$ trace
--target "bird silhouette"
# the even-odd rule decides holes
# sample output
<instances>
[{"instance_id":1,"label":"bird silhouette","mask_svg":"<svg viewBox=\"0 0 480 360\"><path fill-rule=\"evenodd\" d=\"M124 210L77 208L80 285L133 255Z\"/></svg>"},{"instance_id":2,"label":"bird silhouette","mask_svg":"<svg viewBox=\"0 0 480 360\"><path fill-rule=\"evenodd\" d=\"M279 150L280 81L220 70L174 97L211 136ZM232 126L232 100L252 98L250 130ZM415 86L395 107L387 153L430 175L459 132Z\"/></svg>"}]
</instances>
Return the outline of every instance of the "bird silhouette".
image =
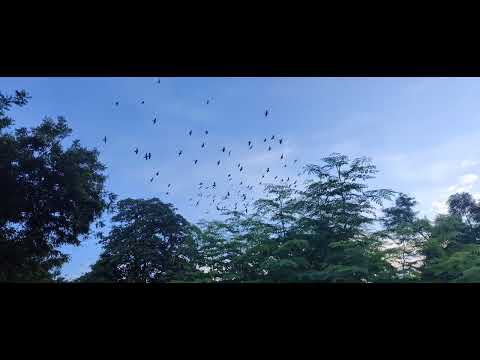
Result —
<instances>
[{"instance_id":1,"label":"bird silhouette","mask_svg":"<svg viewBox=\"0 0 480 360\"><path fill-rule=\"evenodd\" d=\"M153 178L154 180L153 176L150 180L150 182L153 182Z\"/></svg>"},{"instance_id":2,"label":"bird silhouette","mask_svg":"<svg viewBox=\"0 0 480 360\"><path fill-rule=\"evenodd\" d=\"M265 117L267 117L269 113L269 112L267 109L265 112Z\"/></svg>"},{"instance_id":3,"label":"bird silhouette","mask_svg":"<svg viewBox=\"0 0 480 360\"><path fill-rule=\"evenodd\" d=\"M206 104L208 105L210 101L211 100L207 99Z\"/></svg>"},{"instance_id":4,"label":"bird silhouette","mask_svg":"<svg viewBox=\"0 0 480 360\"><path fill-rule=\"evenodd\" d=\"M253 145L249 147L249 150L252 150L253 149Z\"/></svg>"},{"instance_id":5,"label":"bird silhouette","mask_svg":"<svg viewBox=\"0 0 480 360\"><path fill-rule=\"evenodd\" d=\"M251 145L251 141L248 141L248 145L250 146Z\"/></svg>"},{"instance_id":6,"label":"bird silhouette","mask_svg":"<svg viewBox=\"0 0 480 360\"><path fill-rule=\"evenodd\" d=\"M168 186L168 189L171 185L172 184L168 184L167 188Z\"/></svg>"},{"instance_id":7,"label":"bird silhouette","mask_svg":"<svg viewBox=\"0 0 480 360\"><path fill-rule=\"evenodd\" d=\"M118 100L117 102L116 100L115 105L118 106L119 104Z\"/></svg>"},{"instance_id":8,"label":"bird silhouette","mask_svg":"<svg viewBox=\"0 0 480 360\"><path fill-rule=\"evenodd\" d=\"M212 187L215 188L216 186L216 182L213 182L213 183Z\"/></svg>"},{"instance_id":9,"label":"bird silhouette","mask_svg":"<svg viewBox=\"0 0 480 360\"><path fill-rule=\"evenodd\" d=\"M106 144L107 143L107 139L106 135L103 139L104 143Z\"/></svg>"},{"instance_id":10,"label":"bird silhouette","mask_svg":"<svg viewBox=\"0 0 480 360\"><path fill-rule=\"evenodd\" d=\"M159 176L159 172L156 172L156 176Z\"/></svg>"},{"instance_id":11,"label":"bird silhouette","mask_svg":"<svg viewBox=\"0 0 480 360\"><path fill-rule=\"evenodd\" d=\"M266 171L268 173L270 171L268 167Z\"/></svg>"},{"instance_id":12,"label":"bird silhouette","mask_svg":"<svg viewBox=\"0 0 480 360\"><path fill-rule=\"evenodd\" d=\"M283 167L286 168L287 167L287 163L286 165L285 163Z\"/></svg>"},{"instance_id":13,"label":"bird silhouette","mask_svg":"<svg viewBox=\"0 0 480 360\"><path fill-rule=\"evenodd\" d=\"M194 164L196 165L198 161L199 160L194 160Z\"/></svg>"},{"instance_id":14,"label":"bird silhouette","mask_svg":"<svg viewBox=\"0 0 480 360\"><path fill-rule=\"evenodd\" d=\"M193 135L192 134L192 130L189 131L189 136Z\"/></svg>"},{"instance_id":15,"label":"bird silhouette","mask_svg":"<svg viewBox=\"0 0 480 360\"><path fill-rule=\"evenodd\" d=\"M268 151L271 151L271 146L269 146Z\"/></svg>"},{"instance_id":16,"label":"bird silhouette","mask_svg":"<svg viewBox=\"0 0 480 360\"><path fill-rule=\"evenodd\" d=\"M181 149L178 153L178 156L181 156L183 152Z\"/></svg>"},{"instance_id":17,"label":"bird silhouette","mask_svg":"<svg viewBox=\"0 0 480 360\"><path fill-rule=\"evenodd\" d=\"M283 140L284 139L279 139L279 143L282 144Z\"/></svg>"},{"instance_id":18,"label":"bird silhouette","mask_svg":"<svg viewBox=\"0 0 480 360\"><path fill-rule=\"evenodd\" d=\"M200 147L204 148L205 147L205 143L202 143L202 146Z\"/></svg>"},{"instance_id":19,"label":"bird silhouette","mask_svg":"<svg viewBox=\"0 0 480 360\"><path fill-rule=\"evenodd\" d=\"M157 121L156 117L155 119L154 117L153 124L155 125Z\"/></svg>"},{"instance_id":20,"label":"bird silhouette","mask_svg":"<svg viewBox=\"0 0 480 360\"><path fill-rule=\"evenodd\" d=\"M208 135L208 130L205 130L205 134Z\"/></svg>"},{"instance_id":21,"label":"bird silhouette","mask_svg":"<svg viewBox=\"0 0 480 360\"><path fill-rule=\"evenodd\" d=\"M229 157L231 154L231 150L229 150L228 155Z\"/></svg>"},{"instance_id":22,"label":"bird silhouette","mask_svg":"<svg viewBox=\"0 0 480 360\"><path fill-rule=\"evenodd\" d=\"M139 149L137 148L136 147L135 151L134 151L136 155L138 155Z\"/></svg>"},{"instance_id":23,"label":"bird silhouette","mask_svg":"<svg viewBox=\"0 0 480 360\"><path fill-rule=\"evenodd\" d=\"M158 78L157 83L160 84L161 82L160 78L159 80Z\"/></svg>"},{"instance_id":24,"label":"bird silhouette","mask_svg":"<svg viewBox=\"0 0 480 360\"><path fill-rule=\"evenodd\" d=\"M276 180L278 176L275 176L274 179Z\"/></svg>"},{"instance_id":25,"label":"bird silhouette","mask_svg":"<svg viewBox=\"0 0 480 360\"><path fill-rule=\"evenodd\" d=\"M141 104L144 104L144 101L142 99Z\"/></svg>"},{"instance_id":26,"label":"bird silhouette","mask_svg":"<svg viewBox=\"0 0 480 360\"><path fill-rule=\"evenodd\" d=\"M295 159L294 162L295 163L299 160Z\"/></svg>"},{"instance_id":27,"label":"bird silhouette","mask_svg":"<svg viewBox=\"0 0 480 360\"><path fill-rule=\"evenodd\" d=\"M264 138L264 142L268 141L266 140L268 139Z\"/></svg>"},{"instance_id":28,"label":"bird silhouette","mask_svg":"<svg viewBox=\"0 0 480 360\"><path fill-rule=\"evenodd\" d=\"M241 164L240 163L236 166L239 167L240 167Z\"/></svg>"},{"instance_id":29,"label":"bird silhouette","mask_svg":"<svg viewBox=\"0 0 480 360\"><path fill-rule=\"evenodd\" d=\"M283 159L284 157L284 155L282 154L280 159Z\"/></svg>"},{"instance_id":30,"label":"bird silhouette","mask_svg":"<svg viewBox=\"0 0 480 360\"><path fill-rule=\"evenodd\" d=\"M220 164L220 160L217 161L217 166L221 165Z\"/></svg>"},{"instance_id":31,"label":"bird silhouette","mask_svg":"<svg viewBox=\"0 0 480 360\"><path fill-rule=\"evenodd\" d=\"M224 146L222 149L222 152L225 152L226 148Z\"/></svg>"},{"instance_id":32,"label":"bird silhouette","mask_svg":"<svg viewBox=\"0 0 480 360\"><path fill-rule=\"evenodd\" d=\"M240 171L244 170L243 169L243 165L241 168L240 166Z\"/></svg>"},{"instance_id":33,"label":"bird silhouette","mask_svg":"<svg viewBox=\"0 0 480 360\"><path fill-rule=\"evenodd\" d=\"M269 140L274 140L275 136L276 135L272 135L271 139Z\"/></svg>"},{"instance_id":34,"label":"bird silhouette","mask_svg":"<svg viewBox=\"0 0 480 360\"><path fill-rule=\"evenodd\" d=\"M148 159L148 153L146 153L144 157L147 161Z\"/></svg>"}]
</instances>

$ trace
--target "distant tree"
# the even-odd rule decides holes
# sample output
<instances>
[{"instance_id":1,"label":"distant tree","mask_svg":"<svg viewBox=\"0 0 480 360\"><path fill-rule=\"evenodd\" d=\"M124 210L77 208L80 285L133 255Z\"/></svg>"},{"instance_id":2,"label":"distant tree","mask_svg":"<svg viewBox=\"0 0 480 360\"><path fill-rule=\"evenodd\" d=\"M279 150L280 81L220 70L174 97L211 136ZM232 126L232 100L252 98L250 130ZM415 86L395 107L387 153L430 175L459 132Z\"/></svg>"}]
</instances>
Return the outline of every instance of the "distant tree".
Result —
<instances>
[{"instance_id":1,"label":"distant tree","mask_svg":"<svg viewBox=\"0 0 480 360\"><path fill-rule=\"evenodd\" d=\"M404 194L399 194L395 202L394 206L384 209L381 221L384 227L384 229L378 233L381 237L390 241L394 247L390 252L393 256L389 257L394 264L399 267L399 275L401 280L414 280L420 277L419 269L422 259L421 253L422 243L429 241L430 237L430 225L428 221L423 219L419 219L414 209L416 202L413 198Z\"/></svg>"},{"instance_id":2,"label":"distant tree","mask_svg":"<svg viewBox=\"0 0 480 360\"><path fill-rule=\"evenodd\" d=\"M109 234L100 240L103 250L98 261L91 267L91 271L81 277L78 281L91 282L139 282L148 283L152 282L195 281L195 275L198 271L199 262L197 255L198 231L189 222L176 212L172 205L164 203L157 198L147 200L139 199L126 199L118 202L112 219L113 225Z\"/></svg>"},{"instance_id":3,"label":"distant tree","mask_svg":"<svg viewBox=\"0 0 480 360\"><path fill-rule=\"evenodd\" d=\"M14 131L8 131L15 122L5 114L13 105L22 106L26 105L29 98L25 91L17 91L15 96L0 95L0 281L37 281L58 279L58 269L68 260L68 256L58 249L63 245L80 245L81 237L90 234L90 225L98 220L114 199L113 195L104 189L105 178L103 174L105 167L98 159L98 152L82 147L77 139L66 149L61 143L72 133L64 118L60 117L56 120L45 118L40 125L31 129L19 128Z\"/></svg>"},{"instance_id":4,"label":"distant tree","mask_svg":"<svg viewBox=\"0 0 480 360\"><path fill-rule=\"evenodd\" d=\"M471 194L467 193L457 193L450 196L447 202L450 215L457 217L463 221L466 226L459 240L465 243L476 243L480 241L480 205L476 202Z\"/></svg>"}]
</instances>

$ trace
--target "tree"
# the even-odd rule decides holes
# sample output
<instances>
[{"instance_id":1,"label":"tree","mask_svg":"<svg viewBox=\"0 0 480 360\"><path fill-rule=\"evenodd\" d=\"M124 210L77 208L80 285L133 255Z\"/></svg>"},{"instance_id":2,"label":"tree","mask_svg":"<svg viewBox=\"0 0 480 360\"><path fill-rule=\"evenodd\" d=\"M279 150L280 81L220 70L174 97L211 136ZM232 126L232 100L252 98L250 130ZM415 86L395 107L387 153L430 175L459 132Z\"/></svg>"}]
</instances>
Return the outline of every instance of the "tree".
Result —
<instances>
[{"instance_id":1,"label":"tree","mask_svg":"<svg viewBox=\"0 0 480 360\"><path fill-rule=\"evenodd\" d=\"M447 202L449 210L449 214L462 220L466 225L462 235L458 240L464 243L475 243L480 241L480 205L476 203L471 194L467 193L458 193L450 196Z\"/></svg>"},{"instance_id":2,"label":"tree","mask_svg":"<svg viewBox=\"0 0 480 360\"><path fill-rule=\"evenodd\" d=\"M430 225L428 221L417 218L417 214L414 210L416 202L413 198L401 193L395 200L395 205L383 210L384 216L380 219L385 229L378 233L382 238L387 239L392 242L394 247L391 252L395 255L391 259L395 265L399 266L400 271L399 275L401 280L407 280L418 279L419 273L418 269L421 265L421 243L429 240Z\"/></svg>"},{"instance_id":3,"label":"tree","mask_svg":"<svg viewBox=\"0 0 480 360\"><path fill-rule=\"evenodd\" d=\"M19 128L13 132L8 131L15 122L5 114L13 105L26 106L29 98L25 91L17 91L14 97L0 94L0 197L2 204L0 208L0 281L24 281L51 280L56 277L56 271L68 260L68 256L59 250L60 246L68 244L79 245L82 237L90 234L90 225L98 220L114 199L114 195L105 190L104 165L98 161L98 152L82 147L77 139L66 149L62 145L72 132L64 118L60 117L56 120L49 118L44 119L40 125L31 129Z\"/></svg>"},{"instance_id":4,"label":"tree","mask_svg":"<svg viewBox=\"0 0 480 360\"><path fill-rule=\"evenodd\" d=\"M118 202L112 219L113 225L108 235L101 240L103 248L99 261L93 265L91 271L83 276L78 280L88 282L162 282L194 280L199 265L197 256L198 230L180 215L176 213L172 205L163 203L158 198L148 199L126 199Z\"/></svg>"}]
</instances>

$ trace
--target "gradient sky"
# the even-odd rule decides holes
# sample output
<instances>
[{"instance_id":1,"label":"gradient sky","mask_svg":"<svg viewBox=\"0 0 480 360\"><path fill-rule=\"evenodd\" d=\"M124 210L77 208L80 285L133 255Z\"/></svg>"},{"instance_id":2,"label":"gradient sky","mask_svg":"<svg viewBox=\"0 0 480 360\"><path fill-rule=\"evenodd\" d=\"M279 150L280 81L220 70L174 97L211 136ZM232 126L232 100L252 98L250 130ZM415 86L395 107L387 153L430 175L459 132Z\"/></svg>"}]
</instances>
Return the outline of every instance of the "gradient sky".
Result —
<instances>
[{"instance_id":1,"label":"gradient sky","mask_svg":"<svg viewBox=\"0 0 480 360\"><path fill-rule=\"evenodd\" d=\"M73 130L72 139L80 139L82 145L101 150L101 159L108 167L107 188L122 197L142 198L157 197L176 206L180 213L192 222L215 216L216 210L205 215L206 203L194 208L187 199L195 197L198 183L216 181L218 196L228 191L227 173L231 173L236 186L240 180L258 185L258 178L268 166L271 170L270 175L295 176L299 167L306 163L319 163L321 158L333 152L339 152L352 157L370 156L380 172L371 185L389 188L415 196L420 214L431 218L437 213L445 211L444 203L449 194L460 191L468 191L480 198L479 157L480 80L476 78L162 78L159 85L154 78L0 78L0 92L10 93L17 89L26 89L32 96L29 106L9 112L19 126L36 126L46 116L64 116ZM62 270L68 278L80 276L97 259L100 249L95 239L88 239L78 248L66 247L65 251L71 255L71 260ZM275 142L271 152L266 151L263 139L272 135L285 139L282 146ZM223 145L232 150L231 159L221 152ZM246 168L241 177L235 165L240 162ZM281 168L280 156L283 152L288 168ZM140 156L151 151L153 159L146 161ZM168 182L173 185L170 195L165 194ZM151 184L150 179L157 170L160 174ZM299 159L298 169L293 168L293 159ZM247 143L253 140L253 150L249 151ZM106 146L101 142L105 134L108 140ZM198 166L193 166L193 159L199 159ZM203 151L200 147L204 140L207 145ZM159 122L154 126L152 121L155 116ZM132 153L139 146L140 155ZM270 114L265 118L264 113L268 107ZM177 154L181 148L184 152L180 158ZM222 161L220 168L216 165L217 159Z\"/></svg>"}]
</instances>

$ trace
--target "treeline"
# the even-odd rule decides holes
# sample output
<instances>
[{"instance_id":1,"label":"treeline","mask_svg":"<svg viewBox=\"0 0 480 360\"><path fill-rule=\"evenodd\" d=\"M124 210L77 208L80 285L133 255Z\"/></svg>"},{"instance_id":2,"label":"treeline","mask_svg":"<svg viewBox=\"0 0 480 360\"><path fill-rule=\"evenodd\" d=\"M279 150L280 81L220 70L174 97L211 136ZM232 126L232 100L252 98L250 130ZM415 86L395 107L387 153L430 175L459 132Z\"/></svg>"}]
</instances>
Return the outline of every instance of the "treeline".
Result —
<instances>
[{"instance_id":1,"label":"treeline","mask_svg":"<svg viewBox=\"0 0 480 360\"><path fill-rule=\"evenodd\" d=\"M438 215L433 221L417 216L415 198L387 189L370 189L369 182L378 171L368 158L351 159L341 154L333 154L305 167L309 179L301 191L286 185L266 185L263 197L254 202L254 212L225 211L223 221L204 221L194 226L179 214L173 206L156 199L126 199L117 201L114 195L104 189L104 167L98 160L98 152L83 148L77 140L66 150L59 143L71 133L64 119L45 119L39 127L28 130L23 128L7 132L14 122L4 114L13 104L24 106L29 98L23 91L13 96L0 95L0 222L0 281L66 281L59 276L59 269L69 258L58 250L64 244L80 244L82 237L97 235L103 247L101 255L90 271L74 281L81 282L474 282L480 279L480 204L468 193L453 194L448 201L448 215ZM106 211L111 214L111 227L107 232L101 220Z\"/></svg>"}]
</instances>

